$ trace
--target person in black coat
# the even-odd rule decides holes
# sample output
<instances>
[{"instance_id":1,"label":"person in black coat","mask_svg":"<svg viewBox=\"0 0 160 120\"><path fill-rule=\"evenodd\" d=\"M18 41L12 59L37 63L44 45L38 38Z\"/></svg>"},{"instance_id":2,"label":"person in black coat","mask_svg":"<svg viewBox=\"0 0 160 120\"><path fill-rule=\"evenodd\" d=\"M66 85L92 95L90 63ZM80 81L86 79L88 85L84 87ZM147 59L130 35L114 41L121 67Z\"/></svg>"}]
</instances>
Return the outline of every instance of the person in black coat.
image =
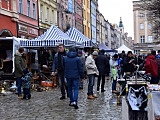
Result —
<instances>
[{"instance_id":1,"label":"person in black coat","mask_svg":"<svg viewBox=\"0 0 160 120\"><path fill-rule=\"evenodd\" d=\"M104 90L105 80L105 76L108 71L109 73L109 68L110 68L109 64L109 60L107 58L104 54L105 51L103 50L101 50L99 54L95 60L96 65L98 69L99 73L97 84L97 91L99 91L100 83L100 82L102 78L101 91L102 92L106 91Z\"/></svg>"},{"instance_id":2,"label":"person in black coat","mask_svg":"<svg viewBox=\"0 0 160 120\"><path fill-rule=\"evenodd\" d=\"M135 70L135 66L136 62L134 57L133 56L132 52L130 50L127 54L127 57L125 57L124 61L123 65L124 63L124 71L126 74L130 74L134 72Z\"/></svg>"}]
</instances>

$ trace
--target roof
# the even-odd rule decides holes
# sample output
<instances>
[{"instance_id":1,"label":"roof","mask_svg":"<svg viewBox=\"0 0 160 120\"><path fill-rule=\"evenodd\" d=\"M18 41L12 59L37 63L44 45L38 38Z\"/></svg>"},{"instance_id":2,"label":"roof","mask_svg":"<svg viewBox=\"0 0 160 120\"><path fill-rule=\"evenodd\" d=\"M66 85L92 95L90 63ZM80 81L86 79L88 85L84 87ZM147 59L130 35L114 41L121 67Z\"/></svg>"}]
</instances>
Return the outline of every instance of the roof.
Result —
<instances>
[{"instance_id":1,"label":"roof","mask_svg":"<svg viewBox=\"0 0 160 120\"><path fill-rule=\"evenodd\" d=\"M83 45L80 43L76 42L65 33L60 30L57 26L52 25L45 33L34 39L29 40L25 41L21 41L21 46L28 47L52 47L56 46L61 43L65 45L66 46L75 46L75 44L79 44Z\"/></svg>"},{"instance_id":2,"label":"roof","mask_svg":"<svg viewBox=\"0 0 160 120\"><path fill-rule=\"evenodd\" d=\"M69 34L69 37L78 42L84 43L84 46L88 47L92 47L92 43L91 39L88 38L84 35L77 29L75 27L71 27L66 33L68 36Z\"/></svg>"}]
</instances>

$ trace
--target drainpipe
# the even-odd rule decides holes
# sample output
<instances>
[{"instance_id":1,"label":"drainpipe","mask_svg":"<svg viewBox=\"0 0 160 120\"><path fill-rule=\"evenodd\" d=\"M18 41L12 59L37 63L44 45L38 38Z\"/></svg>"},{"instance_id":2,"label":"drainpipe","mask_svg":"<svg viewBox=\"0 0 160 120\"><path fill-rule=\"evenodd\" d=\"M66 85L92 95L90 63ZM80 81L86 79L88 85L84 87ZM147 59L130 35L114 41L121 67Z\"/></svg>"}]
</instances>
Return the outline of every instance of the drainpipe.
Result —
<instances>
[{"instance_id":1,"label":"drainpipe","mask_svg":"<svg viewBox=\"0 0 160 120\"><path fill-rule=\"evenodd\" d=\"M39 0L37 0L37 15L38 27L38 37L40 34L40 25L39 22L40 24L39 19L39 13L40 9L39 11L40 5L40 4Z\"/></svg>"}]
</instances>

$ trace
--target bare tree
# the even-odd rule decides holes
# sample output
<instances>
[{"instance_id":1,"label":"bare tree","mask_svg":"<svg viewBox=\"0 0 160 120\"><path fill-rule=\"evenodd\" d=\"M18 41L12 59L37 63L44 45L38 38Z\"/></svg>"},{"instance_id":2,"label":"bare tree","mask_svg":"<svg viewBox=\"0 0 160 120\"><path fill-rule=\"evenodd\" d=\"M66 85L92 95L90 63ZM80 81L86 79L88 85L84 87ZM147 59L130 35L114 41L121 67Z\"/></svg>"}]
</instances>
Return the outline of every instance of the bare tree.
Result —
<instances>
[{"instance_id":1,"label":"bare tree","mask_svg":"<svg viewBox=\"0 0 160 120\"><path fill-rule=\"evenodd\" d=\"M152 33L154 34L154 38L159 41L160 39L160 0L142 0L142 2L141 6L142 10L147 11L147 19L152 25Z\"/></svg>"}]
</instances>

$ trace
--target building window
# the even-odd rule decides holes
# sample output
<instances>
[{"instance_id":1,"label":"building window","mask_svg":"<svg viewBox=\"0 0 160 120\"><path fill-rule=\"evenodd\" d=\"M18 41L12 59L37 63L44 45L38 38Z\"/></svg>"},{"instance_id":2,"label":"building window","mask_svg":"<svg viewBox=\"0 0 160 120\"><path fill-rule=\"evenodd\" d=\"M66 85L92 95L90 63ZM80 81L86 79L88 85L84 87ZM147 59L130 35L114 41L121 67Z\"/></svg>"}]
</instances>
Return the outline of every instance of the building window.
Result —
<instances>
[{"instance_id":1,"label":"building window","mask_svg":"<svg viewBox=\"0 0 160 120\"><path fill-rule=\"evenodd\" d=\"M19 0L19 13L23 13L23 1L21 0Z\"/></svg>"},{"instance_id":2,"label":"building window","mask_svg":"<svg viewBox=\"0 0 160 120\"><path fill-rule=\"evenodd\" d=\"M151 43L153 42L153 36L148 36L148 42Z\"/></svg>"},{"instance_id":3,"label":"building window","mask_svg":"<svg viewBox=\"0 0 160 120\"><path fill-rule=\"evenodd\" d=\"M152 24L150 23L148 23L148 29L152 30L150 29L152 29Z\"/></svg>"},{"instance_id":4,"label":"building window","mask_svg":"<svg viewBox=\"0 0 160 120\"><path fill-rule=\"evenodd\" d=\"M30 18L30 0L27 0L27 14Z\"/></svg>"},{"instance_id":5,"label":"building window","mask_svg":"<svg viewBox=\"0 0 160 120\"><path fill-rule=\"evenodd\" d=\"M87 3L87 8L90 8L90 0L88 0Z\"/></svg>"},{"instance_id":6,"label":"building window","mask_svg":"<svg viewBox=\"0 0 160 120\"><path fill-rule=\"evenodd\" d=\"M144 24L141 23L140 25L140 29L144 29Z\"/></svg>"},{"instance_id":7,"label":"building window","mask_svg":"<svg viewBox=\"0 0 160 120\"><path fill-rule=\"evenodd\" d=\"M33 18L36 19L36 6L34 2L33 5Z\"/></svg>"},{"instance_id":8,"label":"building window","mask_svg":"<svg viewBox=\"0 0 160 120\"><path fill-rule=\"evenodd\" d=\"M87 29L86 31L86 25L84 25L84 34L87 35L86 33Z\"/></svg>"},{"instance_id":9,"label":"building window","mask_svg":"<svg viewBox=\"0 0 160 120\"><path fill-rule=\"evenodd\" d=\"M90 28L88 26L88 38L90 38Z\"/></svg>"},{"instance_id":10,"label":"building window","mask_svg":"<svg viewBox=\"0 0 160 120\"><path fill-rule=\"evenodd\" d=\"M140 13L140 18L144 18L145 15L142 13Z\"/></svg>"},{"instance_id":11,"label":"building window","mask_svg":"<svg viewBox=\"0 0 160 120\"><path fill-rule=\"evenodd\" d=\"M96 31L92 30L92 38L95 39L96 39Z\"/></svg>"},{"instance_id":12,"label":"building window","mask_svg":"<svg viewBox=\"0 0 160 120\"><path fill-rule=\"evenodd\" d=\"M84 20L86 20L86 11L84 9L83 12Z\"/></svg>"},{"instance_id":13,"label":"building window","mask_svg":"<svg viewBox=\"0 0 160 120\"><path fill-rule=\"evenodd\" d=\"M85 5L85 0L83 0L83 4Z\"/></svg>"},{"instance_id":14,"label":"building window","mask_svg":"<svg viewBox=\"0 0 160 120\"><path fill-rule=\"evenodd\" d=\"M43 5L41 3L40 12L40 18L42 22L43 19Z\"/></svg>"},{"instance_id":15,"label":"building window","mask_svg":"<svg viewBox=\"0 0 160 120\"><path fill-rule=\"evenodd\" d=\"M145 36L140 36L141 43L145 43Z\"/></svg>"},{"instance_id":16,"label":"building window","mask_svg":"<svg viewBox=\"0 0 160 120\"><path fill-rule=\"evenodd\" d=\"M54 10L52 10L52 14L51 17L52 15L51 20L51 24L53 24L54 16Z\"/></svg>"},{"instance_id":17,"label":"building window","mask_svg":"<svg viewBox=\"0 0 160 120\"><path fill-rule=\"evenodd\" d=\"M87 13L87 20L90 21L90 15L91 14Z\"/></svg>"},{"instance_id":18,"label":"building window","mask_svg":"<svg viewBox=\"0 0 160 120\"><path fill-rule=\"evenodd\" d=\"M47 8L46 17L46 23L49 19L49 8Z\"/></svg>"}]
</instances>

